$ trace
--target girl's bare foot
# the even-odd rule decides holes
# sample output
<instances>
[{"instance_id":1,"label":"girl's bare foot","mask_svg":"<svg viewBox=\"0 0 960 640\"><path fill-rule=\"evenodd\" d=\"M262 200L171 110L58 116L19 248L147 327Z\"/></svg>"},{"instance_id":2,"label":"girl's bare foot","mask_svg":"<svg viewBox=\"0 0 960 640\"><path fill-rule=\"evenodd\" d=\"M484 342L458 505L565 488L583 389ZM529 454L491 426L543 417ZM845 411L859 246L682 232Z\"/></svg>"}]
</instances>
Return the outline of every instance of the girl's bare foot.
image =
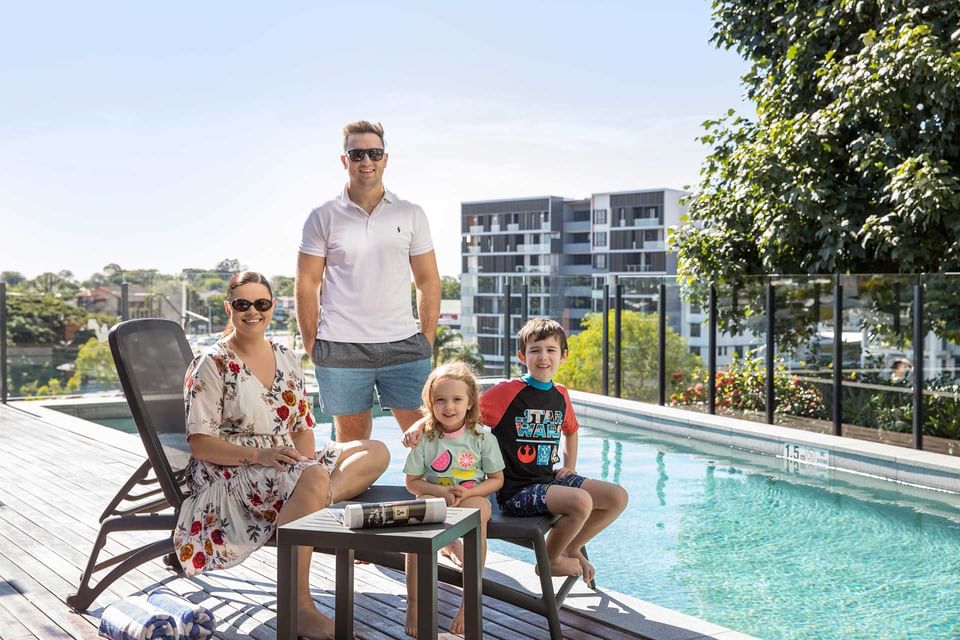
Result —
<instances>
[{"instance_id":1,"label":"girl's bare foot","mask_svg":"<svg viewBox=\"0 0 960 640\"><path fill-rule=\"evenodd\" d=\"M465 613L464 604L462 601L460 607L453 620L449 629L450 633L458 635L463 635L465 631Z\"/></svg>"},{"instance_id":2,"label":"girl's bare foot","mask_svg":"<svg viewBox=\"0 0 960 640\"><path fill-rule=\"evenodd\" d=\"M458 539L440 550L441 555L449 559L456 568L463 568L463 547L461 541Z\"/></svg>"},{"instance_id":3,"label":"girl's bare foot","mask_svg":"<svg viewBox=\"0 0 960 640\"><path fill-rule=\"evenodd\" d=\"M416 638L417 636L417 603L408 601L405 622L405 632L410 636Z\"/></svg>"},{"instance_id":4,"label":"girl's bare foot","mask_svg":"<svg viewBox=\"0 0 960 640\"><path fill-rule=\"evenodd\" d=\"M335 628L334 621L317 610L314 604L310 603L301 605L298 609L298 619L297 623L298 635L313 640L335 640Z\"/></svg>"},{"instance_id":5,"label":"girl's bare foot","mask_svg":"<svg viewBox=\"0 0 960 640\"><path fill-rule=\"evenodd\" d=\"M551 560L549 564L551 576L578 576L582 575L582 570L580 562L575 558L562 556L555 561ZM535 571L539 576L539 566L535 566Z\"/></svg>"}]
</instances>

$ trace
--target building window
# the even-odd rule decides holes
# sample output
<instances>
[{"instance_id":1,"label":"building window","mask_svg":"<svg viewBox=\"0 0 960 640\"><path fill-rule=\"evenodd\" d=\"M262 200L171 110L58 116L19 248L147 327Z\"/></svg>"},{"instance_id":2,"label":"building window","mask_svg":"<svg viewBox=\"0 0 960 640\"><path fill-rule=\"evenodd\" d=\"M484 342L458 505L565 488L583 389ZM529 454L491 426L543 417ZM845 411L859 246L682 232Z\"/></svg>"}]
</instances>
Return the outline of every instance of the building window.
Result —
<instances>
[{"instance_id":1,"label":"building window","mask_svg":"<svg viewBox=\"0 0 960 640\"><path fill-rule=\"evenodd\" d=\"M593 245L597 247L603 247L607 246L607 232L594 232L593 237Z\"/></svg>"},{"instance_id":2,"label":"building window","mask_svg":"<svg viewBox=\"0 0 960 640\"><path fill-rule=\"evenodd\" d=\"M595 269L607 269L607 254L597 254L593 256L593 265Z\"/></svg>"},{"instance_id":3,"label":"building window","mask_svg":"<svg viewBox=\"0 0 960 640\"><path fill-rule=\"evenodd\" d=\"M607 224L607 209L594 209L593 224Z\"/></svg>"},{"instance_id":4,"label":"building window","mask_svg":"<svg viewBox=\"0 0 960 640\"><path fill-rule=\"evenodd\" d=\"M689 332L690 337L701 337L701 323L690 323Z\"/></svg>"},{"instance_id":5,"label":"building window","mask_svg":"<svg viewBox=\"0 0 960 640\"><path fill-rule=\"evenodd\" d=\"M690 353L697 356L701 356L701 351L699 347L695 346L690 346L689 349Z\"/></svg>"},{"instance_id":6,"label":"building window","mask_svg":"<svg viewBox=\"0 0 960 640\"><path fill-rule=\"evenodd\" d=\"M699 302L691 301L689 304L689 309L691 314L701 314L701 307Z\"/></svg>"}]
</instances>

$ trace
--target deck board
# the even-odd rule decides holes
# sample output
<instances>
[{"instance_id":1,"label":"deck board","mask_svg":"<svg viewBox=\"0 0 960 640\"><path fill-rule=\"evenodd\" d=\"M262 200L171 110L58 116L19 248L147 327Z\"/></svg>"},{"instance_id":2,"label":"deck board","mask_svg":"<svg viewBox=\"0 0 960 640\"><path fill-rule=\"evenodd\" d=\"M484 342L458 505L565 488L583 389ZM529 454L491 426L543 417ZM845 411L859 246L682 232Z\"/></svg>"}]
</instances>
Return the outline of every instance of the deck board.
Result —
<instances>
[{"instance_id":1,"label":"deck board","mask_svg":"<svg viewBox=\"0 0 960 640\"><path fill-rule=\"evenodd\" d=\"M5 405L0 408L0 640L70 639L94 640L103 607L122 597L147 591L162 584L211 610L217 618L216 638L270 640L276 637L276 550L260 549L237 568L180 579L157 560L134 569L112 585L83 614L72 611L64 602L75 590L99 529L98 519L109 500L144 459L134 436L118 445L115 433L84 433ZM355 572L355 609L357 637L372 640L402 640L407 638L403 629L406 601L403 573L373 565L357 565ZM484 637L496 640L548 640L545 619L508 604L484 597ZM622 632L563 609L564 636L576 640L625 640L642 637ZM311 588L318 607L328 615L334 615L334 558L316 553L311 572ZM119 532L108 537L105 558L158 538L158 533ZM439 627L445 630L460 603L460 590L441 583L438 590Z\"/></svg>"}]
</instances>

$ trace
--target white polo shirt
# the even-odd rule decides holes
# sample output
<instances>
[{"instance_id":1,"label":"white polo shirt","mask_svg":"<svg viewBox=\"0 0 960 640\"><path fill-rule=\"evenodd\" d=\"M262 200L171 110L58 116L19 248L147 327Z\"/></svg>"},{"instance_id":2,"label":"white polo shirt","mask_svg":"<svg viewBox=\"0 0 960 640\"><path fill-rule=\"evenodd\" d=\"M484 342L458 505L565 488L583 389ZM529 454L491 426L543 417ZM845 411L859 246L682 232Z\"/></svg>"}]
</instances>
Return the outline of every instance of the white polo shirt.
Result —
<instances>
[{"instance_id":1,"label":"white polo shirt","mask_svg":"<svg viewBox=\"0 0 960 640\"><path fill-rule=\"evenodd\" d=\"M350 200L345 186L341 195L313 210L304 224L299 252L327 258L321 292L321 313L317 338L336 342L371 343L390 342L409 338L418 331L412 310L410 290L410 258L433 250L428 221L421 207L399 198L388 190L370 215Z\"/></svg>"}]
</instances>

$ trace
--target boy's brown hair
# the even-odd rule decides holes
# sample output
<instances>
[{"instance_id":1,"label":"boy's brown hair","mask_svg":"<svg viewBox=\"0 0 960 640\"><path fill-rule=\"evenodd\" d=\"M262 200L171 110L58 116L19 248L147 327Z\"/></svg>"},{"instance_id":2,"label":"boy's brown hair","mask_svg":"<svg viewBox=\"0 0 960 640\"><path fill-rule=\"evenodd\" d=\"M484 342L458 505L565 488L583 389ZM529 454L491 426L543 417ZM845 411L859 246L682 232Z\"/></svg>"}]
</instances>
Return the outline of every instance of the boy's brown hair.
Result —
<instances>
[{"instance_id":1,"label":"boy's brown hair","mask_svg":"<svg viewBox=\"0 0 960 640\"><path fill-rule=\"evenodd\" d=\"M518 334L518 351L525 352L525 348L528 343L543 340L552 337L557 337L561 349L561 353L568 352L568 347L567 336L561 324L549 318L541 317L530 319L520 330Z\"/></svg>"},{"instance_id":2,"label":"boy's brown hair","mask_svg":"<svg viewBox=\"0 0 960 640\"><path fill-rule=\"evenodd\" d=\"M467 395L470 406L465 415L465 426L471 429L474 434L483 436L480 423L479 388L475 377L469 366L460 361L454 361L443 365L433 370L429 376L422 391L422 399L423 405L421 410L427 419L424 434L430 440L443 437L443 433L433 413L433 392L436 385L443 379L453 379L464 383L467 387L468 391Z\"/></svg>"},{"instance_id":3,"label":"boy's brown hair","mask_svg":"<svg viewBox=\"0 0 960 640\"><path fill-rule=\"evenodd\" d=\"M364 120L359 120L348 124L343 129L343 134L344 138L343 142L345 151L347 148L347 141L350 135L369 133L375 134L381 139L381 143L385 148L384 133L384 127L379 123L374 123Z\"/></svg>"}]
</instances>

